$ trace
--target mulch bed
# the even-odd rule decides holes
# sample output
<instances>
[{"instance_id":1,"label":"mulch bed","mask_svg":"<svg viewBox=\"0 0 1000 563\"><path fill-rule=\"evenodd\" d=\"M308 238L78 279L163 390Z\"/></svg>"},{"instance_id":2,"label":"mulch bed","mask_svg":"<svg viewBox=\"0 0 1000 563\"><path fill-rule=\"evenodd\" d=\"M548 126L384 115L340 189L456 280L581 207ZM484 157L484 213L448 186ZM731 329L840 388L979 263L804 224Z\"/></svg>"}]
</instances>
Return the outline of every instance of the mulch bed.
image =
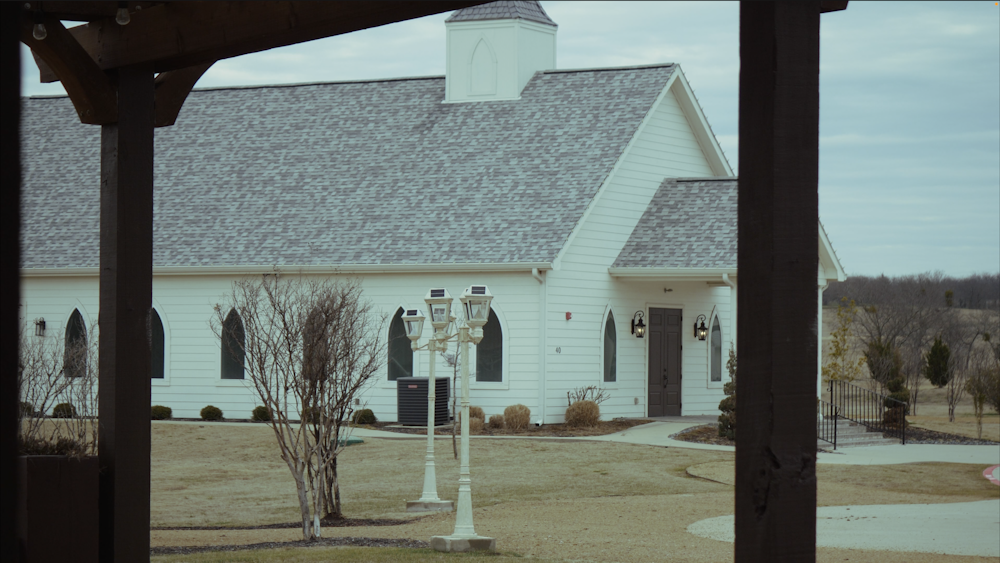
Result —
<instances>
[{"instance_id":1,"label":"mulch bed","mask_svg":"<svg viewBox=\"0 0 1000 563\"><path fill-rule=\"evenodd\" d=\"M429 548L428 542L418 540L352 537L339 537L337 538L320 538L312 541L302 540L287 542L266 542L242 545L202 546L172 546L154 547L150 549L150 555L190 554L210 551L229 552L249 550L303 547L380 547L403 548Z\"/></svg>"},{"instance_id":2,"label":"mulch bed","mask_svg":"<svg viewBox=\"0 0 1000 563\"><path fill-rule=\"evenodd\" d=\"M676 440L697 443L728 446L736 446L735 441L718 435L718 426L715 424L708 424L688 429L677 434L670 436L671 438Z\"/></svg>"},{"instance_id":3,"label":"mulch bed","mask_svg":"<svg viewBox=\"0 0 1000 563\"><path fill-rule=\"evenodd\" d=\"M976 439L965 436L929 430L910 425L906 430L906 444L940 444L963 445L1000 445L1000 442ZM692 428L670 437L681 441L719 445L736 446L735 441L718 436L717 425L705 425ZM893 436L885 435L886 438L894 438Z\"/></svg>"},{"instance_id":4,"label":"mulch bed","mask_svg":"<svg viewBox=\"0 0 1000 563\"><path fill-rule=\"evenodd\" d=\"M408 524L419 520L427 516L422 516L406 519L375 519L355 518L327 519L321 520L321 527L391 526ZM153 526L150 530L162 530L166 531L183 530L255 530L278 529L294 529L303 527L301 522L269 524L253 526Z\"/></svg>"},{"instance_id":5,"label":"mulch bed","mask_svg":"<svg viewBox=\"0 0 1000 563\"><path fill-rule=\"evenodd\" d=\"M513 432L502 429L491 429L485 426L478 436L514 436L537 437L575 437L598 436L620 432L639 425L654 422L647 419L633 419L619 418L609 421L602 421L594 427L574 427L563 424L549 424L540 426L530 425L521 431ZM426 427L401 427L393 423L378 423L362 427L404 434L416 434L426 436L427 432ZM452 427L443 428L437 428L434 434L440 436L452 436Z\"/></svg>"},{"instance_id":6,"label":"mulch bed","mask_svg":"<svg viewBox=\"0 0 1000 563\"><path fill-rule=\"evenodd\" d=\"M1000 445L1000 442L988 440L982 440L964 436L930 430L914 426L908 426L906 429L906 440L907 444L946 444L969 445Z\"/></svg>"}]
</instances>

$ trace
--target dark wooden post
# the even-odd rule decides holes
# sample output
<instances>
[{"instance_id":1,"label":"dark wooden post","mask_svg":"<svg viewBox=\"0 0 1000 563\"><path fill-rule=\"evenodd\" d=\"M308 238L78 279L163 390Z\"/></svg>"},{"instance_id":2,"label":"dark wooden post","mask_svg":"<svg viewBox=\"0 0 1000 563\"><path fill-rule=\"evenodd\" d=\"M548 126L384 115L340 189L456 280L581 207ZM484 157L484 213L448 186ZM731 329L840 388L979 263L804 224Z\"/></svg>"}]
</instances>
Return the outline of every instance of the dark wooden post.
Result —
<instances>
[{"instance_id":1,"label":"dark wooden post","mask_svg":"<svg viewBox=\"0 0 1000 563\"><path fill-rule=\"evenodd\" d=\"M816 507L816 280L818 264L818 154L820 2L741 2L740 27L740 56L738 254L739 281L738 296L739 370L737 394L739 418L736 459L736 562L815 561Z\"/></svg>"},{"instance_id":2,"label":"dark wooden post","mask_svg":"<svg viewBox=\"0 0 1000 563\"><path fill-rule=\"evenodd\" d=\"M20 244L20 127L20 61L19 22L21 4L3 1L0 5L0 24L2 28L0 54L3 75L0 81L0 136L2 140L2 156L0 162L2 199L0 203L0 228L2 232L3 250L0 254L0 277L3 281L2 310L0 333L3 363L0 367L0 452L0 539L0 560L17 561L16 502L19 485L15 468L17 433L18 385L17 381Z\"/></svg>"},{"instance_id":3,"label":"dark wooden post","mask_svg":"<svg viewBox=\"0 0 1000 563\"><path fill-rule=\"evenodd\" d=\"M101 152L100 279L100 336L99 459L102 470L100 482L100 560L105 562L149 560L150 455L150 352L148 320L151 303L152 269L154 80L152 64L122 68L117 71L118 95L118 122L102 126Z\"/></svg>"}]
</instances>

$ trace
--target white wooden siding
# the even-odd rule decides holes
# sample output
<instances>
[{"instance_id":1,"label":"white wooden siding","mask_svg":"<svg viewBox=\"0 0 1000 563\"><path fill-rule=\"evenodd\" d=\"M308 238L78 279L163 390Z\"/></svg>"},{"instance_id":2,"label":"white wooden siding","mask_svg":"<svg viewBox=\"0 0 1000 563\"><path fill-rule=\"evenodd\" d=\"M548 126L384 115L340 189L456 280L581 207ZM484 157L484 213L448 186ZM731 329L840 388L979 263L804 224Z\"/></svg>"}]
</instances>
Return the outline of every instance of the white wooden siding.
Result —
<instances>
[{"instance_id":1,"label":"white wooden siding","mask_svg":"<svg viewBox=\"0 0 1000 563\"><path fill-rule=\"evenodd\" d=\"M221 380L221 346L210 326L216 303L220 303L235 278L230 276L157 276L153 279L153 301L164 325L166 366L165 378L152 383L152 403L171 407L177 418L197 418L202 407L211 404L222 409L227 418L249 418L253 407L259 404L248 381ZM494 308L503 325L504 347L503 383L472 383L470 394L473 404L483 407L488 415L500 413L509 405L523 403L537 413L539 333L538 283L528 271L524 273L371 275L362 279L363 296L373 302L375 310L387 315L386 332L389 320L401 304L409 308L426 309L423 298L430 287L445 287L457 298L465 288L475 283L486 283L495 295ZM74 308L80 308L88 327L98 320L98 281L96 277L31 277L22 280L22 317L28 323L39 316L47 320L46 338L62 338L66 321ZM376 381L360 398L381 420L396 421L396 385L387 379L387 370L383 367ZM429 353L420 350L415 358L418 374L428 375ZM450 377L451 373L438 354L437 375ZM426 322L423 345L433 329ZM458 344L451 342L448 350L455 351Z\"/></svg>"},{"instance_id":2,"label":"white wooden siding","mask_svg":"<svg viewBox=\"0 0 1000 563\"><path fill-rule=\"evenodd\" d=\"M674 87L661 98L584 218L558 262L559 268L547 274L546 403L546 422L561 421L567 404L566 391L593 384L609 390L611 398L601 405L603 419L646 415L646 342L631 335L631 319L636 311L667 302L684 310L684 322L690 324L697 314L708 314L718 305L721 318L728 318L729 287L718 289L701 282L669 283L674 292L663 293L664 283L615 280L607 273L665 177L708 177L714 175L674 94ZM706 342L697 341L689 331L683 339L682 371L684 375L682 392L683 414L707 414L716 413L722 390L709 388ZM614 313L618 338L618 382L603 383L601 357L604 313L609 303ZM572 320L565 320L565 312L572 312ZM724 344L728 347L728 335L724 334Z\"/></svg>"}]
</instances>

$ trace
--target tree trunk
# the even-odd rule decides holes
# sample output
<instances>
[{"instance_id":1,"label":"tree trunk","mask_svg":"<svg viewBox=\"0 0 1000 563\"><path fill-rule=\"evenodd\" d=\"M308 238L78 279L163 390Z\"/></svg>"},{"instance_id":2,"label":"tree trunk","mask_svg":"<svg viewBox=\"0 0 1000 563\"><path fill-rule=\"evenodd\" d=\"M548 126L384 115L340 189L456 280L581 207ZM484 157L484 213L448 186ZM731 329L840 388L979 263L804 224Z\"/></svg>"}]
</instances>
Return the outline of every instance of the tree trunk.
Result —
<instances>
[{"instance_id":1,"label":"tree trunk","mask_svg":"<svg viewBox=\"0 0 1000 563\"><path fill-rule=\"evenodd\" d=\"M307 540L314 540L316 536L310 516L309 504L305 482L305 479L301 471L297 472L293 470L294 478L295 478L303 525L303 537Z\"/></svg>"},{"instance_id":2,"label":"tree trunk","mask_svg":"<svg viewBox=\"0 0 1000 563\"><path fill-rule=\"evenodd\" d=\"M337 466L337 459L335 456L332 461L326 465L323 482L323 520L339 520L343 518L339 492L339 488Z\"/></svg>"}]
</instances>

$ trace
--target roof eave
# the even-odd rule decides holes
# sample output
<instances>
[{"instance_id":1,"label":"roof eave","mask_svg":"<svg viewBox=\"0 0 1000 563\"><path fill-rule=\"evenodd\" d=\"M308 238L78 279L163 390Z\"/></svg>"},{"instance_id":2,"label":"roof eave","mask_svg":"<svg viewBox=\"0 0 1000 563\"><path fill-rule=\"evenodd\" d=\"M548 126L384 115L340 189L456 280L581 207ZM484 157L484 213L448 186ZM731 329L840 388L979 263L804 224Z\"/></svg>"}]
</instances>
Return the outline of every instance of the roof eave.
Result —
<instances>
[{"instance_id":1,"label":"roof eave","mask_svg":"<svg viewBox=\"0 0 1000 563\"><path fill-rule=\"evenodd\" d=\"M163 276L238 275L273 273L276 269L286 273L344 275L418 273L530 272L534 269L541 271L552 269L552 262L514 262L512 263L457 263L435 264L353 264L331 265L285 265L279 266L269 265L193 266L154 266L152 274ZM99 268L20 268L20 275L24 278L55 277L95 277L99 275Z\"/></svg>"},{"instance_id":2,"label":"roof eave","mask_svg":"<svg viewBox=\"0 0 1000 563\"><path fill-rule=\"evenodd\" d=\"M719 281L723 275L734 276L738 273L736 268L691 268L669 267L611 267L607 270L612 277L645 280L665 279L689 281Z\"/></svg>"}]
</instances>

